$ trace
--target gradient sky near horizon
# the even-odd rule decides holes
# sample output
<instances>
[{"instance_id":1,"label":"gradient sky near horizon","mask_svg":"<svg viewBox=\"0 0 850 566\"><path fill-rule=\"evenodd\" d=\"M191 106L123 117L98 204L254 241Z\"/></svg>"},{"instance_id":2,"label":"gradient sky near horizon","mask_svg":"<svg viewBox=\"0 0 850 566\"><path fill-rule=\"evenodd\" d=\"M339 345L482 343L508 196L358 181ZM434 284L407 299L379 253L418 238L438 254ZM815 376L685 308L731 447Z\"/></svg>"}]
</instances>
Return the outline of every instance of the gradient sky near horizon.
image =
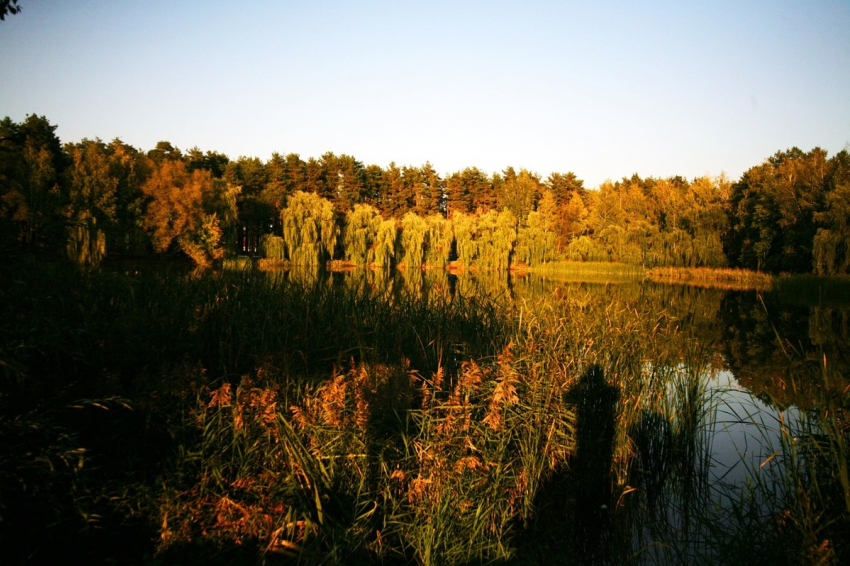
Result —
<instances>
[{"instance_id":1,"label":"gradient sky near horizon","mask_svg":"<svg viewBox=\"0 0 850 566\"><path fill-rule=\"evenodd\" d=\"M777 151L796 146L806 151L818 145L832 154L850 147L850 0L665 2L335 1L19 0L22 11L0 23L0 114L21 122L30 113L46 116L64 142L96 137L121 140L145 151L164 139L184 150L191 147L268 159L273 151L317 158L327 151L352 155L365 164L423 165L428 160L443 175L475 165L489 174L513 166L542 174L572 171L589 187L634 174L658 177L726 174L733 180Z\"/></svg>"}]
</instances>

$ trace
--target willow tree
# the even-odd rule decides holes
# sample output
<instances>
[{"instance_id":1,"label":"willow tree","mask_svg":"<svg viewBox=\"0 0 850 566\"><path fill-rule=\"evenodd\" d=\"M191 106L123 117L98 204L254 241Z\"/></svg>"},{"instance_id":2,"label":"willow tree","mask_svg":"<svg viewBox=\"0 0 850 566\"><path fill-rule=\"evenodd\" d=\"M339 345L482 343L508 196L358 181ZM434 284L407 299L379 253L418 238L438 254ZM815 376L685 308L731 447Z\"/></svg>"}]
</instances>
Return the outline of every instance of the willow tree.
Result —
<instances>
[{"instance_id":1,"label":"willow tree","mask_svg":"<svg viewBox=\"0 0 850 566\"><path fill-rule=\"evenodd\" d=\"M339 233L332 203L316 194L298 191L289 199L287 207L280 212L283 229L283 238L286 245L290 261L297 265L318 265L323 261L332 258Z\"/></svg>"},{"instance_id":2,"label":"willow tree","mask_svg":"<svg viewBox=\"0 0 850 566\"><path fill-rule=\"evenodd\" d=\"M398 231L397 230L396 221L392 219L382 221L378 228L375 244L373 262L375 266L386 268L390 268L396 255L396 247Z\"/></svg>"},{"instance_id":3,"label":"willow tree","mask_svg":"<svg viewBox=\"0 0 850 566\"><path fill-rule=\"evenodd\" d=\"M261 239L261 249L264 257L273 260L284 260L286 256L286 245L282 237L271 234L266 234Z\"/></svg>"},{"instance_id":4,"label":"willow tree","mask_svg":"<svg viewBox=\"0 0 850 566\"><path fill-rule=\"evenodd\" d=\"M402 255L401 262L408 268L419 268L423 265L424 261L426 246L428 243L429 227L427 221L416 214L412 212L408 212L403 218L401 224L402 230L400 240Z\"/></svg>"},{"instance_id":5,"label":"willow tree","mask_svg":"<svg viewBox=\"0 0 850 566\"><path fill-rule=\"evenodd\" d=\"M83 211L75 215L74 219L69 224L66 251L69 258L80 266L87 267L95 267L100 264L106 254L106 234L97 226L97 219L88 211Z\"/></svg>"},{"instance_id":6,"label":"willow tree","mask_svg":"<svg viewBox=\"0 0 850 566\"><path fill-rule=\"evenodd\" d=\"M582 235L573 239L567 247L566 254L569 259L575 261L604 261L608 259L606 252L596 242L586 235Z\"/></svg>"},{"instance_id":7,"label":"willow tree","mask_svg":"<svg viewBox=\"0 0 850 566\"><path fill-rule=\"evenodd\" d=\"M476 263L481 267L499 270L508 270L510 263L510 258L517 240L517 218L510 210L506 209L499 212L492 210L479 217L475 234L478 240L477 251L478 255Z\"/></svg>"},{"instance_id":8,"label":"willow tree","mask_svg":"<svg viewBox=\"0 0 850 566\"><path fill-rule=\"evenodd\" d=\"M357 204L347 212L343 237L343 245L345 258L357 265L367 265L373 261L375 243L382 218L378 210L367 204Z\"/></svg>"},{"instance_id":9,"label":"willow tree","mask_svg":"<svg viewBox=\"0 0 850 566\"><path fill-rule=\"evenodd\" d=\"M531 211L528 215L526 225L520 227L517 236L516 254L519 260L531 266L536 266L552 260L556 257L557 239L556 234L550 229L548 220L541 211Z\"/></svg>"},{"instance_id":10,"label":"willow tree","mask_svg":"<svg viewBox=\"0 0 850 566\"><path fill-rule=\"evenodd\" d=\"M458 262L465 267L470 267L475 260L478 254L478 244L476 236L477 226L477 216L467 214L460 212L455 212L451 220L457 255Z\"/></svg>"},{"instance_id":11,"label":"willow tree","mask_svg":"<svg viewBox=\"0 0 850 566\"><path fill-rule=\"evenodd\" d=\"M454 238L452 227L452 223L445 218L440 214L433 214L426 217L425 220L428 227L428 242L425 252L425 261L426 265L436 267L443 268L448 264Z\"/></svg>"}]
</instances>

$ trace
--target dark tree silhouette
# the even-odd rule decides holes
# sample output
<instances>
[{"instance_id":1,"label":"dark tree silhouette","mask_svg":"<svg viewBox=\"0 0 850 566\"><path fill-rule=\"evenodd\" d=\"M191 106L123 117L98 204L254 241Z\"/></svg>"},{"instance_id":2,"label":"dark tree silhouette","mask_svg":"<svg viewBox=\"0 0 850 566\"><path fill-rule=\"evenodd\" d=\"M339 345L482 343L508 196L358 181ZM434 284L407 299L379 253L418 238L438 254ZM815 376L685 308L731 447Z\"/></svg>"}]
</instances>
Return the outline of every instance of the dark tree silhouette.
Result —
<instances>
[{"instance_id":1,"label":"dark tree silhouette","mask_svg":"<svg viewBox=\"0 0 850 566\"><path fill-rule=\"evenodd\" d=\"M5 20L5 16L8 14L16 14L21 11L21 7L17 5L19 0L0 0L0 20Z\"/></svg>"}]
</instances>

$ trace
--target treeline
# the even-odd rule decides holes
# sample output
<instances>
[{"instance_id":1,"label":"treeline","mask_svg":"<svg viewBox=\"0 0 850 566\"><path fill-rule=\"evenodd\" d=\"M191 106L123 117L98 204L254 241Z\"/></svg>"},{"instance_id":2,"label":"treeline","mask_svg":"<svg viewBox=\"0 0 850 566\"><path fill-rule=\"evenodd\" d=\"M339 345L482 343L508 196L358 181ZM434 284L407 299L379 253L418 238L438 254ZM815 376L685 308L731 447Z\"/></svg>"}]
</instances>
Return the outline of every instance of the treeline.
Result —
<instances>
[{"instance_id":1,"label":"treeline","mask_svg":"<svg viewBox=\"0 0 850 566\"><path fill-rule=\"evenodd\" d=\"M208 265L228 254L246 253L303 264L318 264L333 259L377 266L442 267L453 261L464 267L504 269L517 264L535 266L557 259L623 262L648 266L743 267L762 271L846 274L850 269L850 158L845 150L828 159L824 150L779 152L732 183L724 178L661 179L633 177L588 190L573 173L554 173L545 179L527 170L510 168L489 176L473 166L442 178L429 162L419 167L365 165L351 156L329 153L305 161L296 154L273 154L267 162L246 156L233 160L221 153L193 148L184 152L163 141L146 153L117 140L107 143L97 139L62 145L48 119L30 114L21 124L6 118L0 122L0 233L6 245L50 253L58 252L83 265L98 265L107 254L136 255L160 252L182 252L199 265Z\"/></svg>"}]
</instances>

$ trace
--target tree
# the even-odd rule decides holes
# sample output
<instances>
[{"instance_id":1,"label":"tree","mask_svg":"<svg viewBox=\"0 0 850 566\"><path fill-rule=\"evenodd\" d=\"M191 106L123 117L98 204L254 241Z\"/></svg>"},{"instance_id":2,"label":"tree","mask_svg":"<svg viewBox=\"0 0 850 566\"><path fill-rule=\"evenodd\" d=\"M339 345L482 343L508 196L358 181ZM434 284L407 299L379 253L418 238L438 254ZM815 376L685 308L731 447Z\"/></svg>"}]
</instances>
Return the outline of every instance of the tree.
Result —
<instances>
[{"instance_id":1,"label":"tree","mask_svg":"<svg viewBox=\"0 0 850 566\"><path fill-rule=\"evenodd\" d=\"M212 174L214 178L222 178L230 161L228 157L224 154L208 150L205 154L196 146L186 152L184 158L186 162L188 171L190 172L196 169L206 169Z\"/></svg>"},{"instance_id":2,"label":"tree","mask_svg":"<svg viewBox=\"0 0 850 566\"><path fill-rule=\"evenodd\" d=\"M517 174L510 166L504 173L505 181L498 195L498 205L500 210L510 210L517 221L517 227L526 223L527 215L535 208L542 189L542 185L538 176L523 169Z\"/></svg>"},{"instance_id":3,"label":"tree","mask_svg":"<svg viewBox=\"0 0 850 566\"><path fill-rule=\"evenodd\" d=\"M845 181L830 191L826 198L825 210L815 214L815 220L819 226L813 241L813 254L814 272L823 275L845 275L850 273L850 182Z\"/></svg>"},{"instance_id":4,"label":"tree","mask_svg":"<svg viewBox=\"0 0 850 566\"><path fill-rule=\"evenodd\" d=\"M444 187L443 181L430 163L426 162L426 164L419 169L419 184L416 196L415 212L423 217L428 215L442 212L444 209L443 197Z\"/></svg>"},{"instance_id":5,"label":"tree","mask_svg":"<svg viewBox=\"0 0 850 566\"><path fill-rule=\"evenodd\" d=\"M109 148L99 139L91 140L84 139L77 144L66 144L66 151L72 160L68 170L70 201L68 242L66 247L70 259L82 265L98 265L106 254L107 249L105 228L116 223L116 213L118 178L114 175Z\"/></svg>"},{"instance_id":6,"label":"tree","mask_svg":"<svg viewBox=\"0 0 850 566\"><path fill-rule=\"evenodd\" d=\"M473 215L460 212L456 212L451 216L452 230L454 237L457 259L460 264L465 267L470 267L478 256L478 250L476 237L477 223L477 217Z\"/></svg>"},{"instance_id":7,"label":"tree","mask_svg":"<svg viewBox=\"0 0 850 566\"><path fill-rule=\"evenodd\" d=\"M109 145L111 174L117 181L115 196L115 222L105 227L107 235L107 248L109 252L142 254L151 252L151 240L144 227L145 207L148 199L142 190L143 185L153 172L154 164L144 153L116 138Z\"/></svg>"},{"instance_id":8,"label":"tree","mask_svg":"<svg viewBox=\"0 0 850 566\"><path fill-rule=\"evenodd\" d=\"M748 170L731 189L729 216L730 229L726 244L726 252L733 265L772 272L803 272L811 270L813 262L813 242L818 229L815 223L815 214L822 209L826 193L826 152L816 147L807 153L795 148L782 152L778 152L762 164Z\"/></svg>"},{"instance_id":9,"label":"tree","mask_svg":"<svg viewBox=\"0 0 850 566\"><path fill-rule=\"evenodd\" d=\"M314 193L298 191L289 199L288 206L281 211L281 218L283 229L283 235L290 261L297 265L319 265L324 261L333 257L339 233L332 203Z\"/></svg>"},{"instance_id":10,"label":"tree","mask_svg":"<svg viewBox=\"0 0 850 566\"><path fill-rule=\"evenodd\" d=\"M182 160L183 158L182 152L167 141L159 141L156 145L154 149L148 151L147 156L154 161L157 165L161 164L164 160L175 161Z\"/></svg>"},{"instance_id":11,"label":"tree","mask_svg":"<svg viewBox=\"0 0 850 566\"><path fill-rule=\"evenodd\" d=\"M266 178L266 183L259 196L261 201L271 207L274 212L275 217L279 218L280 212L286 204L288 198L297 191L305 189L306 181L306 165L297 154L290 153L284 157L278 153L273 153L269 161L265 164Z\"/></svg>"},{"instance_id":12,"label":"tree","mask_svg":"<svg viewBox=\"0 0 850 566\"><path fill-rule=\"evenodd\" d=\"M385 211L385 202L387 195L385 172L380 166L372 164L366 167L364 171L364 177L365 189L364 202L373 206L382 211Z\"/></svg>"},{"instance_id":13,"label":"tree","mask_svg":"<svg viewBox=\"0 0 850 566\"><path fill-rule=\"evenodd\" d=\"M378 228L375 245L374 254L374 265L387 269L391 267L396 256L398 231L397 230L396 221L392 219L388 219L382 221Z\"/></svg>"},{"instance_id":14,"label":"tree","mask_svg":"<svg viewBox=\"0 0 850 566\"><path fill-rule=\"evenodd\" d=\"M5 20L6 15L13 15L18 13L21 11L21 7L17 5L19 0L0 0L0 20Z\"/></svg>"},{"instance_id":15,"label":"tree","mask_svg":"<svg viewBox=\"0 0 850 566\"><path fill-rule=\"evenodd\" d=\"M384 190L380 208L383 215L387 217L399 218L409 209L408 204L408 186L402 170L392 161L384 172L383 187Z\"/></svg>"},{"instance_id":16,"label":"tree","mask_svg":"<svg viewBox=\"0 0 850 566\"><path fill-rule=\"evenodd\" d=\"M150 198L144 224L150 230L155 248L161 252L167 250L174 244L199 266L209 266L213 261L224 256L221 245L222 231L219 215L233 217L233 210L222 210L222 201L227 203L229 199L218 197L215 193L212 175L206 170L195 170L190 175L183 161L163 160L142 188Z\"/></svg>"},{"instance_id":17,"label":"tree","mask_svg":"<svg viewBox=\"0 0 850 566\"><path fill-rule=\"evenodd\" d=\"M67 220L66 216L67 194L62 182L67 162L54 126L43 116L29 115L23 123L17 125L7 117L0 122L0 202L0 214L3 220L4 232L24 246L33 249L58 249L65 241Z\"/></svg>"},{"instance_id":18,"label":"tree","mask_svg":"<svg viewBox=\"0 0 850 566\"><path fill-rule=\"evenodd\" d=\"M408 268L420 268L424 263L426 248L428 244L429 226L425 219L412 212L408 212L403 218L401 224L402 227L401 234L402 263Z\"/></svg>"},{"instance_id":19,"label":"tree","mask_svg":"<svg viewBox=\"0 0 850 566\"><path fill-rule=\"evenodd\" d=\"M517 238L516 254L519 260L531 266L537 266L552 260L555 256L557 243L555 233L549 229L550 222L541 211L531 211L528 216L526 225L520 227Z\"/></svg>"},{"instance_id":20,"label":"tree","mask_svg":"<svg viewBox=\"0 0 850 566\"><path fill-rule=\"evenodd\" d=\"M557 204L564 205L568 203L574 195L584 196L587 191L583 185L583 180L577 178L574 172L562 173L552 172L545 182L546 187L551 191Z\"/></svg>"},{"instance_id":21,"label":"tree","mask_svg":"<svg viewBox=\"0 0 850 566\"><path fill-rule=\"evenodd\" d=\"M477 265L486 268L500 270L507 270L510 265L510 258L517 240L517 219L510 210L495 211L491 210L478 218L475 234L477 241Z\"/></svg>"},{"instance_id":22,"label":"tree","mask_svg":"<svg viewBox=\"0 0 850 566\"><path fill-rule=\"evenodd\" d=\"M448 220L441 214L432 214L425 218L428 229L426 250L425 253L425 261L426 265L443 268L448 264L454 239L454 235L452 227L452 222Z\"/></svg>"},{"instance_id":23,"label":"tree","mask_svg":"<svg viewBox=\"0 0 850 566\"><path fill-rule=\"evenodd\" d=\"M367 265L374 260L374 248L377 237L378 230L383 220L377 209L367 204L356 204L346 215L345 229L343 235L343 241L345 258L357 265Z\"/></svg>"},{"instance_id":24,"label":"tree","mask_svg":"<svg viewBox=\"0 0 850 566\"><path fill-rule=\"evenodd\" d=\"M364 202L366 194L366 181L365 170L362 163L350 156L343 154L328 164L329 169L327 173L328 180L336 180L333 192L333 201L338 212L345 213L355 205Z\"/></svg>"}]
</instances>

